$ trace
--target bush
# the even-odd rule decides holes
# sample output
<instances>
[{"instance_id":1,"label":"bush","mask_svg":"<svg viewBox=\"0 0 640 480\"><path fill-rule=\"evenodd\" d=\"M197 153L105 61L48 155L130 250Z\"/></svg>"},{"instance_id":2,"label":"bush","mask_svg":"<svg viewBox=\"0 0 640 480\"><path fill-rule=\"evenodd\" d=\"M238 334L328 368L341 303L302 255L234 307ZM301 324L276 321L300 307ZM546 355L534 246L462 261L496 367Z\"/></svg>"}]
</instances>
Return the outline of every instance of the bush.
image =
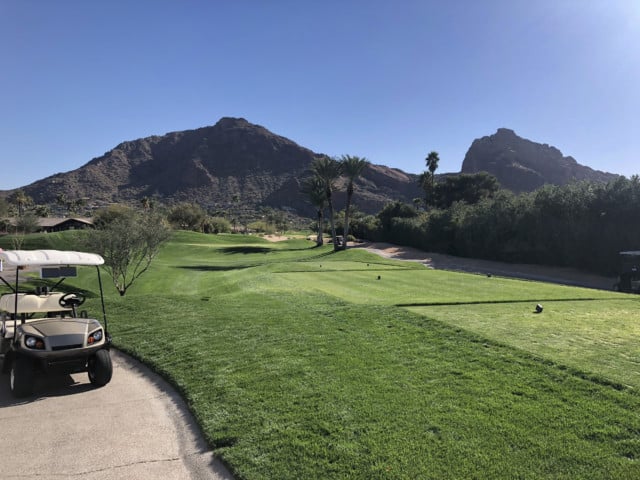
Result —
<instances>
[{"instance_id":1,"label":"bush","mask_svg":"<svg viewBox=\"0 0 640 480\"><path fill-rule=\"evenodd\" d=\"M205 223L207 215L205 211L198 205L191 203L184 202L174 206L170 210L167 219L175 229L176 228L201 232L204 232L205 228Z\"/></svg>"},{"instance_id":2,"label":"bush","mask_svg":"<svg viewBox=\"0 0 640 480\"><path fill-rule=\"evenodd\" d=\"M275 225L267 222L263 220L259 220L251 223L248 226L249 229L255 232L269 235L275 233L276 229Z\"/></svg>"},{"instance_id":3,"label":"bush","mask_svg":"<svg viewBox=\"0 0 640 480\"><path fill-rule=\"evenodd\" d=\"M231 224L226 218L214 216L207 219L205 223L205 233L211 233L215 234L226 233L231 233Z\"/></svg>"}]
</instances>

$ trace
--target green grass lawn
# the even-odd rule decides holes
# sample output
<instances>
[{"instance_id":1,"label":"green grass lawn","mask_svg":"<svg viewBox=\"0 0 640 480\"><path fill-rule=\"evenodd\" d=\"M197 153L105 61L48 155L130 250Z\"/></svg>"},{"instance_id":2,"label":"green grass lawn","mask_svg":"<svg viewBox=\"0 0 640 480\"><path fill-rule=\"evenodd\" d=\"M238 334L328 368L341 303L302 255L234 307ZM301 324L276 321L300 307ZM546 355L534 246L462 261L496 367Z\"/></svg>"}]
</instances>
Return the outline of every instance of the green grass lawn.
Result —
<instances>
[{"instance_id":1,"label":"green grass lawn","mask_svg":"<svg viewBox=\"0 0 640 480\"><path fill-rule=\"evenodd\" d=\"M255 237L209 236L178 232L147 273L121 299L112 287L106 303L115 344L153 366L181 390L216 452L240 478L252 479L553 478L640 478L640 395L638 332L640 304L637 296L476 275L429 270L418 264L388 260L360 250L332 253L329 247L313 248L310 242L295 240L274 244ZM533 313L536 302L545 305L543 314ZM76 284L92 286L83 276ZM48 237L49 247L62 248Z\"/></svg>"}]
</instances>

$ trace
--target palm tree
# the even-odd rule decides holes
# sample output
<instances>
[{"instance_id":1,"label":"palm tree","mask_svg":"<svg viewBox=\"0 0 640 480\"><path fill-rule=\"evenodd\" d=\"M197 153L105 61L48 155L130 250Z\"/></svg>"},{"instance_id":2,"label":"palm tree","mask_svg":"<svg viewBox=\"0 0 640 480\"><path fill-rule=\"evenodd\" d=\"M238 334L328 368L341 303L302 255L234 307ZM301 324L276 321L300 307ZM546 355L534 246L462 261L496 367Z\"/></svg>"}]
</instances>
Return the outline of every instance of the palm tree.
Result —
<instances>
[{"instance_id":1,"label":"palm tree","mask_svg":"<svg viewBox=\"0 0 640 480\"><path fill-rule=\"evenodd\" d=\"M323 212L327 205L326 193L323 182L319 178L314 176L315 177L310 177L304 180L302 186L302 193L306 195L312 205L316 208L317 214L317 231L316 246L323 246Z\"/></svg>"},{"instance_id":2,"label":"palm tree","mask_svg":"<svg viewBox=\"0 0 640 480\"><path fill-rule=\"evenodd\" d=\"M25 206L30 204L33 202L32 198L27 195L22 189L18 189L11 194L8 198L8 201L17 207L18 217L22 217L24 213Z\"/></svg>"},{"instance_id":3,"label":"palm tree","mask_svg":"<svg viewBox=\"0 0 640 480\"><path fill-rule=\"evenodd\" d=\"M430 203L433 203L435 171L437 170L439 161L439 154L435 151L431 151L425 159L427 170L421 173L418 180L419 185L425 192L425 208L428 208Z\"/></svg>"},{"instance_id":4,"label":"palm tree","mask_svg":"<svg viewBox=\"0 0 640 480\"><path fill-rule=\"evenodd\" d=\"M418 178L418 183L420 187L424 192L424 209L428 209L430 203L431 197L430 193L431 189L431 174L427 171L423 171Z\"/></svg>"},{"instance_id":5,"label":"palm tree","mask_svg":"<svg viewBox=\"0 0 640 480\"><path fill-rule=\"evenodd\" d=\"M325 195L329 209L329 214L332 237L335 251L339 248L336 241L336 236L332 196L336 180L341 176L341 163L334 159L327 157L316 157L312 163L311 168L315 176L321 181L325 191Z\"/></svg>"},{"instance_id":6,"label":"palm tree","mask_svg":"<svg viewBox=\"0 0 640 480\"><path fill-rule=\"evenodd\" d=\"M344 222L344 236L343 249L347 249L347 242L349 231L349 217L352 197L354 192L354 182L361 174L364 169L369 163L367 159L363 157L352 156L348 155L343 155L341 158L342 169L343 173L347 178L347 193Z\"/></svg>"},{"instance_id":7,"label":"palm tree","mask_svg":"<svg viewBox=\"0 0 640 480\"><path fill-rule=\"evenodd\" d=\"M433 192L435 171L437 170L439 161L439 154L435 151L431 151L428 155L426 159L426 165L431 175L431 188Z\"/></svg>"}]
</instances>

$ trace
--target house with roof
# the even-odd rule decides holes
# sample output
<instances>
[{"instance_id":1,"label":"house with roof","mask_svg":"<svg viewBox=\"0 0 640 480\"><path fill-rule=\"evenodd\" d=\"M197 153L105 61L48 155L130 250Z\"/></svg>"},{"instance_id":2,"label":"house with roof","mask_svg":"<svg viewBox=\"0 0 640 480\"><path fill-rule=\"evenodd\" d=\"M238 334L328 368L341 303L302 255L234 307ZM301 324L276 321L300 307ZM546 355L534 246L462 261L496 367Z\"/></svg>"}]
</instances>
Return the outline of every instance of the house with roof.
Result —
<instances>
[{"instance_id":1,"label":"house with roof","mask_svg":"<svg viewBox=\"0 0 640 480\"><path fill-rule=\"evenodd\" d=\"M38 224L39 228L38 231L43 232L55 232L69 230L75 230L89 228L93 228L93 223L91 219L86 217L44 217L38 219Z\"/></svg>"},{"instance_id":2,"label":"house with roof","mask_svg":"<svg viewBox=\"0 0 640 480\"><path fill-rule=\"evenodd\" d=\"M93 228L93 223L91 218L83 217L41 217L37 219L37 232L56 232L68 230L76 230L80 229ZM16 218L12 218L7 220L7 225L15 227L16 223Z\"/></svg>"}]
</instances>

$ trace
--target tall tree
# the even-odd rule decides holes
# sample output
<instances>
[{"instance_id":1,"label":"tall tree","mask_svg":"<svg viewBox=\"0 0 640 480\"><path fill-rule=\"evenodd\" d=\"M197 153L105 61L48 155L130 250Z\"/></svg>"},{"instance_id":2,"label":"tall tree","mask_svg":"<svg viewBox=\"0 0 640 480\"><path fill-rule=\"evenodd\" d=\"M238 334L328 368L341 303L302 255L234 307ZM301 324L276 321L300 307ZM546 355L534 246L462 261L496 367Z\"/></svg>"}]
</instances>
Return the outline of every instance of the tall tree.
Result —
<instances>
[{"instance_id":1,"label":"tall tree","mask_svg":"<svg viewBox=\"0 0 640 480\"><path fill-rule=\"evenodd\" d=\"M332 197L335 187L335 183L341 175L341 163L334 159L327 157L317 157L313 162L311 167L314 174L319 180L324 188L328 207L329 207L329 216L331 228L331 232L333 240L334 250L338 250L339 246L337 245L336 236L333 201Z\"/></svg>"},{"instance_id":2,"label":"tall tree","mask_svg":"<svg viewBox=\"0 0 640 480\"><path fill-rule=\"evenodd\" d=\"M425 161L429 172L430 172L432 177L432 181L433 183L433 178L438 167L439 161L439 154L435 151L431 151L428 155Z\"/></svg>"},{"instance_id":3,"label":"tall tree","mask_svg":"<svg viewBox=\"0 0 640 480\"><path fill-rule=\"evenodd\" d=\"M455 201L463 201L469 204L478 203L481 199L493 197L500 190L500 185L495 176L485 172L480 172L472 174L461 174L448 176L434 186L431 199L431 203L440 208L449 208Z\"/></svg>"},{"instance_id":4,"label":"tall tree","mask_svg":"<svg viewBox=\"0 0 640 480\"><path fill-rule=\"evenodd\" d=\"M433 203L433 197L435 178L435 171L437 170L439 162L439 154L435 151L431 151L425 159L427 170L422 173L419 178L419 184L425 191L425 205L428 209L429 205Z\"/></svg>"},{"instance_id":5,"label":"tall tree","mask_svg":"<svg viewBox=\"0 0 640 480\"><path fill-rule=\"evenodd\" d=\"M418 183L419 187L423 190L425 195L424 198L424 205L425 209L427 209L432 200L430 192L431 182L431 174L427 171L423 171L418 178Z\"/></svg>"},{"instance_id":6,"label":"tall tree","mask_svg":"<svg viewBox=\"0 0 640 480\"><path fill-rule=\"evenodd\" d=\"M21 217L24 213L26 206L32 204L33 200L21 189L18 189L11 194L8 198L8 201L16 207L18 216Z\"/></svg>"},{"instance_id":7,"label":"tall tree","mask_svg":"<svg viewBox=\"0 0 640 480\"><path fill-rule=\"evenodd\" d=\"M4 198L0 198L0 218L4 218L9 216L9 213L10 209L9 204Z\"/></svg>"},{"instance_id":8,"label":"tall tree","mask_svg":"<svg viewBox=\"0 0 640 480\"><path fill-rule=\"evenodd\" d=\"M316 245L319 246L323 245L323 220L324 210L327 206L326 190L325 190L323 182L318 177L314 176L304 180L302 184L302 192L308 199L311 204L316 208L317 216L317 230Z\"/></svg>"},{"instance_id":9,"label":"tall tree","mask_svg":"<svg viewBox=\"0 0 640 480\"><path fill-rule=\"evenodd\" d=\"M61 207L65 209L65 211L68 211L68 207L67 198L65 193L60 193L56 195L56 203Z\"/></svg>"},{"instance_id":10,"label":"tall tree","mask_svg":"<svg viewBox=\"0 0 640 480\"><path fill-rule=\"evenodd\" d=\"M341 158L342 170L343 174L347 179L347 192L344 222L344 240L342 248L346 250L349 231L349 225L351 201L354 193L354 182L362 173L364 169L369 163L367 159L363 157L352 156L348 155L343 155Z\"/></svg>"}]
</instances>

